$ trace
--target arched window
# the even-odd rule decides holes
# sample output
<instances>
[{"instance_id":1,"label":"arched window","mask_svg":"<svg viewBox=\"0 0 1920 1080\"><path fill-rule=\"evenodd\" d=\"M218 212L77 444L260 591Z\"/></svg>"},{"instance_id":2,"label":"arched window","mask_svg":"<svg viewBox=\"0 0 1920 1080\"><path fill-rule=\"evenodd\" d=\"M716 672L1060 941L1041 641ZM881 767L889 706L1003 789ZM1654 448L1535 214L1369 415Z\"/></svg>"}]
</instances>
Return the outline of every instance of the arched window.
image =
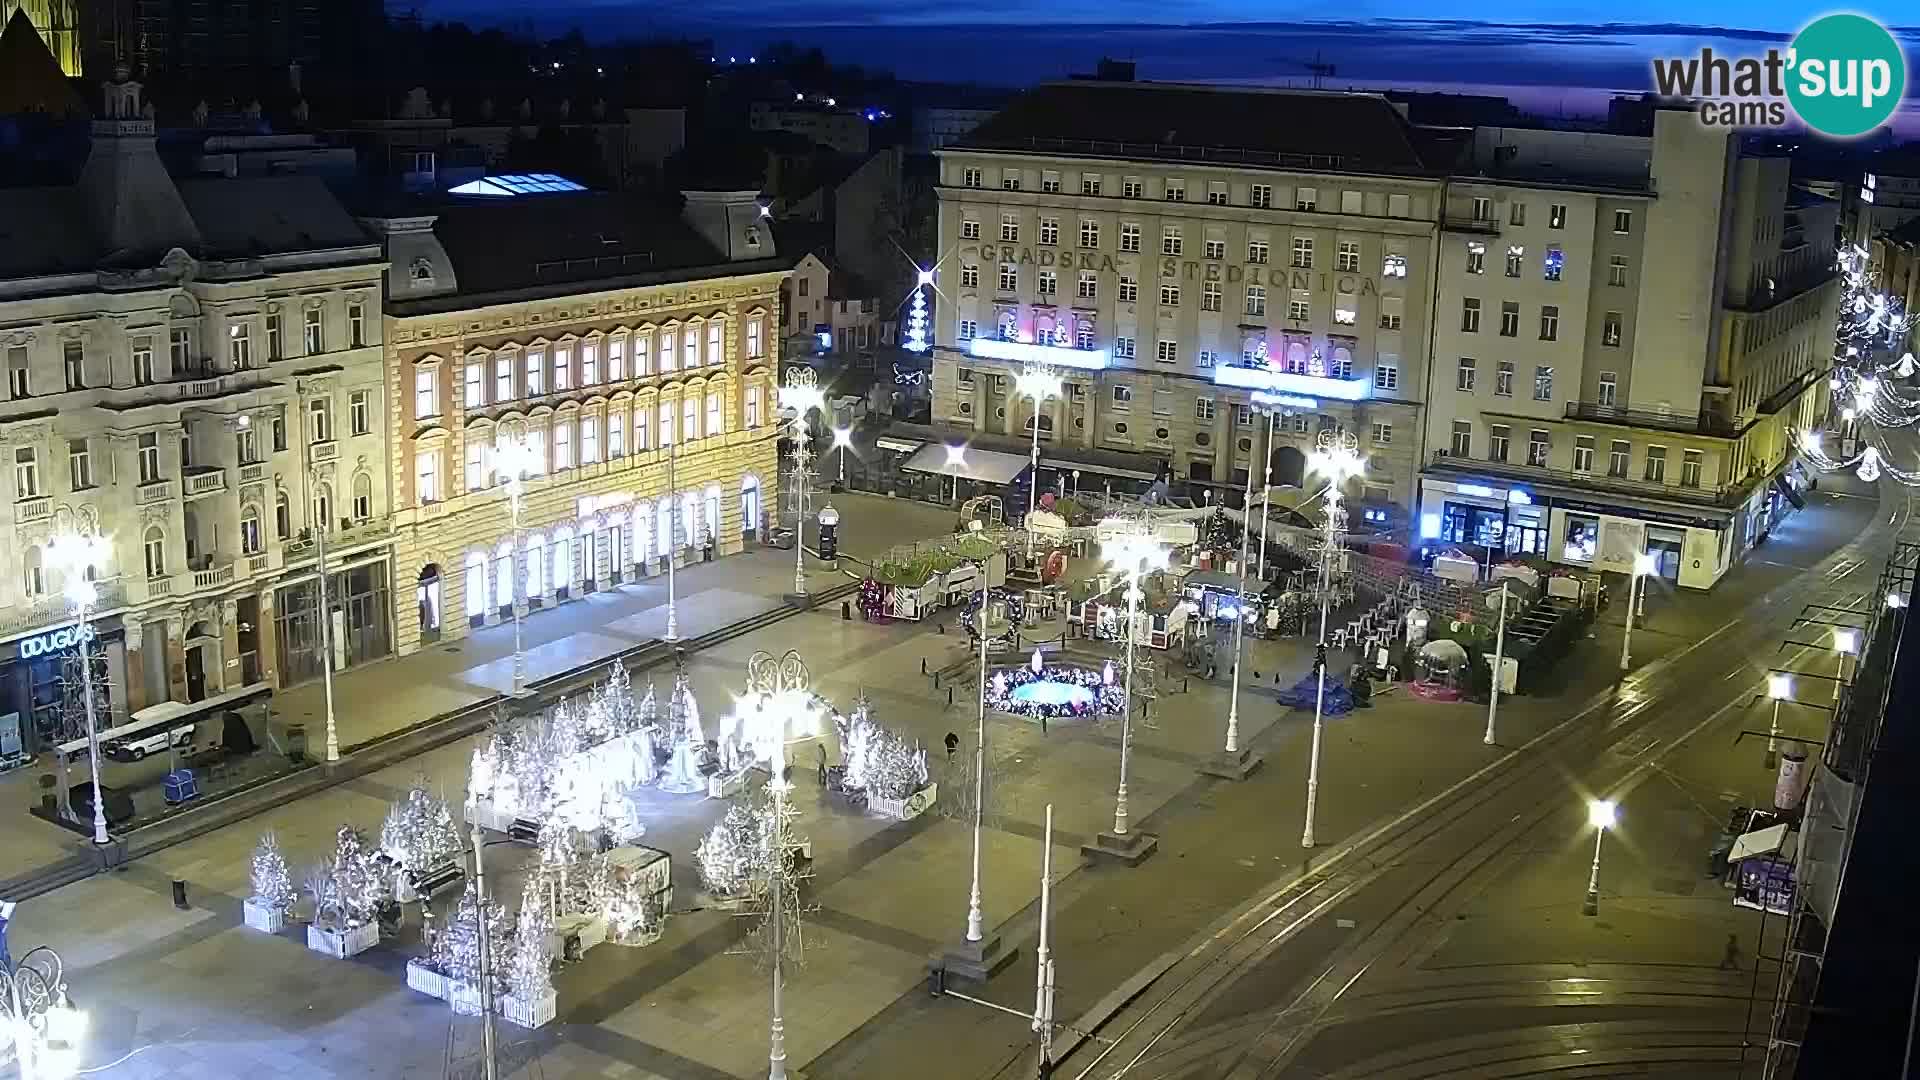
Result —
<instances>
[{"instance_id":1,"label":"arched window","mask_svg":"<svg viewBox=\"0 0 1920 1080\"><path fill-rule=\"evenodd\" d=\"M570 587L573 578L572 557L573 530L570 526L556 529L551 547L551 580L556 591Z\"/></svg>"},{"instance_id":2,"label":"arched window","mask_svg":"<svg viewBox=\"0 0 1920 1080\"><path fill-rule=\"evenodd\" d=\"M494 605L502 609L510 608L514 601L513 547L510 541L503 541L496 547L494 559L495 586Z\"/></svg>"},{"instance_id":3,"label":"arched window","mask_svg":"<svg viewBox=\"0 0 1920 1080\"><path fill-rule=\"evenodd\" d=\"M523 557L526 562L526 594L529 598L544 595L545 589L544 561L543 554L545 541L544 534L535 533L528 536L525 541Z\"/></svg>"},{"instance_id":4,"label":"arched window","mask_svg":"<svg viewBox=\"0 0 1920 1080\"><path fill-rule=\"evenodd\" d=\"M290 501L285 490L281 489L276 492L275 501L275 514L276 536L278 540L285 541L292 535L292 525L290 509Z\"/></svg>"},{"instance_id":5,"label":"arched window","mask_svg":"<svg viewBox=\"0 0 1920 1080\"><path fill-rule=\"evenodd\" d=\"M364 471L357 474L353 481L353 491L352 514L354 520L358 522L370 521L373 515L373 482L370 474Z\"/></svg>"},{"instance_id":6,"label":"arched window","mask_svg":"<svg viewBox=\"0 0 1920 1080\"><path fill-rule=\"evenodd\" d=\"M1289 373L1304 374L1308 372L1308 351L1305 343L1294 341L1287 344L1284 370Z\"/></svg>"},{"instance_id":7,"label":"arched window","mask_svg":"<svg viewBox=\"0 0 1920 1080\"><path fill-rule=\"evenodd\" d=\"M158 525L148 527L145 533L143 546L145 569L149 579L165 577L167 573L164 533Z\"/></svg>"},{"instance_id":8,"label":"arched window","mask_svg":"<svg viewBox=\"0 0 1920 1080\"><path fill-rule=\"evenodd\" d=\"M250 556L257 555L263 550L263 541L260 514L258 508L250 504L242 508L240 520L240 540L243 554Z\"/></svg>"},{"instance_id":9,"label":"arched window","mask_svg":"<svg viewBox=\"0 0 1920 1080\"><path fill-rule=\"evenodd\" d=\"M637 564L644 564L653 548L654 530L652 526L654 519L654 508L652 503L643 501L636 504L631 515L632 553L633 561Z\"/></svg>"},{"instance_id":10,"label":"arched window","mask_svg":"<svg viewBox=\"0 0 1920 1080\"><path fill-rule=\"evenodd\" d=\"M483 551L472 551L466 556L464 589L466 614L471 619L484 617L486 611L488 594L487 577L487 559Z\"/></svg>"},{"instance_id":11,"label":"arched window","mask_svg":"<svg viewBox=\"0 0 1920 1080\"><path fill-rule=\"evenodd\" d=\"M671 558L678 548L674 527L676 499L669 495L661 497L656 514L657 532L656 546L662 558Z\"/></svg>"},{"instance_id":12,"label":"arched window","mask_svg":"<svg viewBox=\"0 0 1920 1080\"><path fill-rule=\"evenodd\" d=\"M23 559L23 592L30 597L40 597L44 595L46 586L43 551L38 545L30 545L26 549Z\"/></svg>"},{"instance_id":13,"label":"arched window","mask_svg":"<svg viewBox=\"0 0 1920 1080\"><path fill-rule=\"evenodd\" d=\"M431 285L434 281L434 273L430 260L423 256L413 259L410 268L410 279L413 284L422 286Z\"/></svg>"},{"instance_id":14,"label":"arched window","mask_svg":"<svg viewBox=\"0 0 1920 1080\"><path fill-rule=\"evenodd\" d=\"M311 526L318 529L329 529L332 518L333 503L330 484L322 482L314 487Z\"/></svg>"}]
</instances>

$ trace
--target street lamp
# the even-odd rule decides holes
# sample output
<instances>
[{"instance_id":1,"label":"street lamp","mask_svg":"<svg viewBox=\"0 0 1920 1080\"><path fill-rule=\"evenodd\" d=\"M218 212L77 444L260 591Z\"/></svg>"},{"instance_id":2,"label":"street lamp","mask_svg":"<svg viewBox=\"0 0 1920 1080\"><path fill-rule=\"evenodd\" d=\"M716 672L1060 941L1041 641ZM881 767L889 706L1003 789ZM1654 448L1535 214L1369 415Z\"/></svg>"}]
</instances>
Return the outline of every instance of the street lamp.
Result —
<instances>
[{"instance_id":1,"label":"street lamp","mask_svg":"<svg viewBox=\"0 0 1920 1080\"><path fill-rule=\"evenodd\" d=\"M1589 823L1595 828L1595 844L1588 885L1582 910L1585 915L1592 916L1598 914L1598 878L1600 867L1601 844L1606 830L1614 826L1617 820L1617 804L1610 800L1590 800L1588 806Z\"/></svg>"},{"instance_id":2,"label":"street lamp","mask_svg":"<svg viewBox=\"0 0 1920 1080\"><path fill-rule=\"evenodd\" d=\"M312 520L317 546L316 576L324 701L326 720L325 759L329 764L338 763L340 755L333 687L334 652L331 613L328 597L329 580L327 538L330 531L331 495L324 508L316 495L321 482L319 466L313 458L312 450L315 441L332 441L331 399L323 399L328 410L317 414L309 410L308 387L296 381L296 396L302 415L303 436L301 442L309 516Z\"/></svg>"},{"instance_id":3,"label":"street lamp","mask_svg":"<svg viewBox=\"0 0 1920 1080\"><path fill-rule=\"evenodd\" d=\"M1120 770L1112 837L1124 844L1128 843L1129 822L1127 776L1130 756L1131 720L1135 707L1132 692L1135 674L1135 638L1139 604L1143 596L1142 583L1149 574L1168 566L1168 549L1159 541L1149 521L1120 522L1120 530L1102 543L1102 554L1109 565L1125 574L1127 606L1125 633L1122 729L1120 740Z\"/></svg>"},{"instance_id":4,"label":"street lamp","mask_svg":"<svg viewBox=\"0 0 1920 1080\"><path fill-rule=\"evenodd\" d=\"M947 444L945 448L946 454L946 469L953 478L953 500L957 503L957 488L960 471L965 467L965 454L966 448L964 444Z\"/></svg>"},{"instance_id":5,"label":"street lamp","mask_svg":"<svg viewBox=\"0 0 1920 1080\"><path fill-rule=\"evenodd\" d=\"M839 482L844 486L846 479L845 465L846 451L851 446L852 432L850 428L837 427L832 431L834 448L839 451Z\"/></svg>"},{"instance_id":6,"label":"street lamp","mask_svg":"<svg viewBox=\"0 0 1920 1080\"><path fill-rule=\"evenodd\" d=\"M1240 750L1238 707L1240 692L1244 629L1247 617L1245 609L1245 584L1252 519L1243 512L1242 542L1239 553L1234 611L1233 662L1231 668L1230 706L1224 748L1216 763L1202 769L1206 774L1235 779L1244 779L1258 764ZM1252 471L1248 468L1243 495L1243 509L1250 513L1252 502Z\"/></svg>"},{"instance_id":7,"label":"street lamp","mask_svg":"<svg viewBox=\"0 0 1920 1080\"><path fill-rule=\"evenodd\" d=\"M1503 578L1500 589L1499 614L1496 636L1496 648L1486 730L1483 737L1483 743L1489 746L1496 745L1496 718L1504 667L1504 640L1509 594L1508 581Z\"/></svg>"},{"instance_id":8,"label":"street lamp","mask_svg":"<svg viewBox=\"0 0 1920 1080\"><path fill-rule=\"evenodd\" d=\"M86 1030L86 1015L74 1007L67 993L62 960L53 949L40 945L0 972L20 1080L65 1080L78 1074L79 1044Z\"/></svg>"},{"instance_id":9,"label":"street lamp","mask_svg":"<svg viewBox=\"0 0 1920 1080\"><path fill-rule=\"evenodd\" d=\"M1859 640L1859 631L1851 628L1835 628L1832 633L1832 647L1838 659L1838 669L1835 682L1834 699L1836 705L1839 703L1842 691L1847 679L1848 658L1857 655Z\"/></svg>"},{"instance_id":10,"label":"street lamp","mask_svg":"<svg viewBox=\"0 0 1920 1080\"><path fill-rule=\"evenodd\" d=\"M980 654L974 799L974 817L972 837L971 880L966 924L965 941L978 948L984 939L984 925L981 884L981 860L984 813L984 778L988 655L989 651L988 608L990 597L990 559L980 562L981 602L978 617L978 634L980 642Z\"/></svg>"},{"instance_id":11,"label":"street lamp","mask_svg":"<svg viewBox=\"0 0 1920 1080\"><path fill-rule=\"evenodd\" d=\"M811 691L809 671L798 653L790 650L778 659L768 652L757 652L748 659L747 693L736 703L736 722L743 737L742 748L767 766L770 776L768 787L773 799L773 817L769 848L769 884L771 935L771 968L769 1080L784 1080L787 1075L783 1007L783 964L786 945L785 874L790 845L787 832L787 794L791 786L787 775L785 746L789 740L814 737L820 733L819 710Z\"/></svg>"},{"instance_id":12,"label":"street lamp","mask_svg":"<svg viewBox=\"0 0 1920 1080\"><path fill-rule=\"evenodd\" d=\"M75 635L82 673L82 694L92 778L94 843L101 846L109 843L100 779L100 758L93 684L93 665L88 653L91 610L98 601L98 592L93 579L94 571L106 563L110 550L108 542L98 534L63 533L55 537L49 546L50 559L63 575L63 591L75 618Z\"/></svg>"},{"instance_id":13,"label":"street lamp","mask_svg":"<svg viewBox=\"0 0 1920 1080\"><path fill-rule=\"evenodd\" d=\"M1031 399L1033 406L1029 488L1029 519L1035 511L1037 504L1039 457L1040 409L1047 398L1061 396L1063 383L1048 365L1029 363L1024 366L1015 381L1017 391ZM1034 548L1032 527L1029 521L1026 526L1028 559L1032 559Z\"/></svg>"},{"instance_id":14,"label":"street lamp","mask_svg":"<svg viewBox=\"0 0 1920 1080\"><path fill-rule=\"evenodd\" d=\"M794 410L795 554L795 595L803 599L806 595L804 563L804 534L809 460L811 453L808 412L824 408L824 396L817 384L817 376L811 368L796 366L788 370L779 393L780 406Z\"/></svg>"},{"instance_id":15,"label":"street lamp","mask_svg":"<svg viewBox=\"0 0 1920 1080\"><path fill-rule=\"evenodd\" d=\"M523 597L525 577L523 559L540 556L523 551L522 521L525 475L539 471L541 460L539 449L522 435L497 442L492 451L492 470L496 477L503 477L510 507L513 557L511 564L511 600L514 636L512 695L518 698L526 693L526 668L523 644L523 614L527 598Z\"/></svg>"},{"instance_id":16,"label":"street lamp","mask_svg":"<svg viewBox=\"0 0 1920 1080\"><path fill-rule=\"evenodd\" d=\"M1324 532L1320 551L1320 626L1315 658L1318 679L1310 753L1307 802L1302 843L1305 848L1313 848L1323 727L1328 643L1327 634L1334 554L1339 549L1346 516L1342 500L1343 485L1364 474L1365 460L1359 452L1357 438L1342 429L1332 429L1319 434L1315 451L1309 458L1308 471L1326 479Z\"/></svg>"},{"instance_id":17,"label":"street lamp","mask_svg":"<svg viewBox=\"0 0 1920 1080\"><path fill-rule=\"evenodd\" d=\"M1631 639L1635 621L1636 599L1642 596L1645 588L1644 579L1657 570L1657 558L1650 553L1640 552L1635 554L1630 583L1620 665L1621 672L1631 668Z\"/></svg>"},{"instance_id":18,"label":"street lamp","mask_svg":"<svg viewBox=\"0 0 1920 1080\"><path fill-rule=\"evenodd\" d=\"M1772 701L1772 714L1765 756L1765 767L1770 770L1776 767L1777 761L1780 709L1782 701L1791 699L1793 690L1793 682L1790 674L1780 673L1773 673L1768 676L1768 696Z\"/></svg>"}]
</instances>

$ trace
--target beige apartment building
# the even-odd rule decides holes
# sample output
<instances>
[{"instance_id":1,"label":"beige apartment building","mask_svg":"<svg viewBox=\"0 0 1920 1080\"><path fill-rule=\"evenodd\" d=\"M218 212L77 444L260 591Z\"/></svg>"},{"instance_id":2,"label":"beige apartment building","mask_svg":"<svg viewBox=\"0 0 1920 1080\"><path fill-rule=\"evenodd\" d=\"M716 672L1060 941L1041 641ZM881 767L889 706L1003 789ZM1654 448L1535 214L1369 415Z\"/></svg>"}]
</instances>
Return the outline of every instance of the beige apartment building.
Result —
<instances>
[{"instance_id":1,"label":"beige apartment building","mask_svg":"<svg viewBox=\"0 0 1920 1080\"><path fill-rule=\"evenodd\" d=\"M388 258L385 363L393 437L388 476L395 495L396 564L412 588L398 615L397 646L402 654L511 617L517 599L535 609L562 603L693 560L734 554L763 535L777 495L775 396L780 285L786 272L753 192L691 192L677 215L636 195L528 187L517 196L437 196L383 209L365 219L384 239ZM533 449L534 475L525 481L521 527L516 535L497 448L524 439Z\"/></svg>"}]
</instances>

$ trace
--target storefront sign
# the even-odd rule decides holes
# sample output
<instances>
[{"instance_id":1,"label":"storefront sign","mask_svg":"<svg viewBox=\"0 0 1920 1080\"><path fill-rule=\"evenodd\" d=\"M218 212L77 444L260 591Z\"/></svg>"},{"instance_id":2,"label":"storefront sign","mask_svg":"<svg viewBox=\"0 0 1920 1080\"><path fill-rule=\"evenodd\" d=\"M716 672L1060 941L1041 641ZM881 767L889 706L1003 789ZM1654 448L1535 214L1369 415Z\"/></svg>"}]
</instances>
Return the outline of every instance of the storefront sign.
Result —
<instances>
[{"instance_id":1,"label":"storefront sign","mask_svg":"<svg viewBox=\"0 0 1920 1080\"><path fill-rule=\"evenodd\" d=\"M1378 282L1371 276L1277 267L1262 263L1229 264L1216 260L1188 260L1165 257L1157 259L1161 279L1235 283L1313 291L1323 294L1333 292L1363 296L1378 295ZM1112 255L1090 252L1060 251L1048 248L986 243L962 246L959 253L964 262L1003 263L1119 275L1121 269Z\"/></svg>"},{"instance_id":2,"label":"storefront sign","mask_svg":"<svg viewBox=\"0 0 1920 1080\"><path fill-rule=\"evenodd\" d=\"M18 647L19 656L24 660L67 649L83 642L91 641L95 636L95 629L90 624L76 627L70 626L41 633L21 640Z\"/></svg>"}]
</instances>

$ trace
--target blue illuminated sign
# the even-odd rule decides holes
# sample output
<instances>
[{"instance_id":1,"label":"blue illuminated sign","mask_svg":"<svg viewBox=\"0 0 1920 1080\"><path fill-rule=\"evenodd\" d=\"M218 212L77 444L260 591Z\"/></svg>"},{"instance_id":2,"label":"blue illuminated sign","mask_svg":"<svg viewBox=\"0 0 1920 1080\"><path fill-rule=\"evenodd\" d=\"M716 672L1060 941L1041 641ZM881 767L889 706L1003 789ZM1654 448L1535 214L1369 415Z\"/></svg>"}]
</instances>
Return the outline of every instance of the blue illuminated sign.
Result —
<instances>
[{"instance_id":1,"label":"blue illuminated sign","mask_svg":"<svg viewBox=\"0 0 1920 1080\"><path fill-rule=\"evenodd\" d=\"M69 626L41 633L21 640L18 647L20 657L26 659L61 651L94 638L96 633L91 625Z\"/></svg>"}]
</instances>

